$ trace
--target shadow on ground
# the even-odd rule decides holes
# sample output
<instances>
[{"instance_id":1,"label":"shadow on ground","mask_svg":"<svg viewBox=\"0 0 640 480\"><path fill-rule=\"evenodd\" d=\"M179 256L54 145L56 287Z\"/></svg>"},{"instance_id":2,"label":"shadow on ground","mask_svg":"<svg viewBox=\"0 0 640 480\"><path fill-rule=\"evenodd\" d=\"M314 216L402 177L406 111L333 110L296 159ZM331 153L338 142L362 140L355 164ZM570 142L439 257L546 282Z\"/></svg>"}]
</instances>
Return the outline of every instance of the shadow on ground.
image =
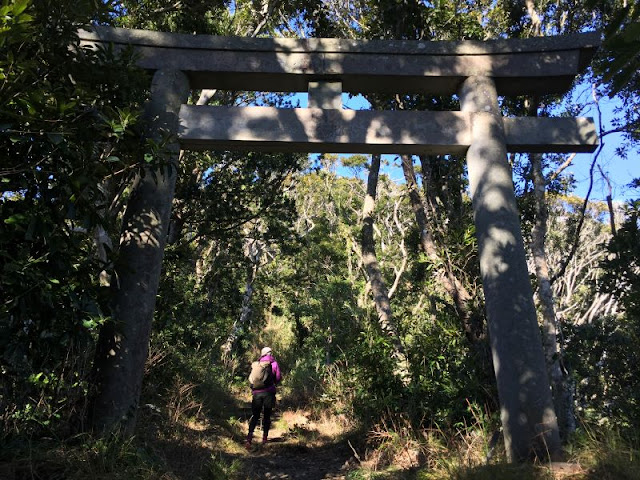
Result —
<instances>
[{"instance_id":1,"label":"shadow on ground","mask_svg":"<svg viewBox=\"0 0 640 480\"><path fill-rule=\"evenodd\" d=\"M151 418L141 420L144 427L141 435L152 455L170 471L172 479L181 480L211 479L240 480L285 479L298 480L337 480L346 478L346 474L355 464L354 453L344 435L345 429L331 424L329 419L315 420L305 411L290 408L283 403L279 403L272 417L272 424L267 445L257 441L248 450L244 445L249 419L251 415L250 398L228 397L220 398L216 411L207 412L206 418L159 429ZM261 425L254 434L256 439L262 439Z\"/></svg>"}]
</instances>

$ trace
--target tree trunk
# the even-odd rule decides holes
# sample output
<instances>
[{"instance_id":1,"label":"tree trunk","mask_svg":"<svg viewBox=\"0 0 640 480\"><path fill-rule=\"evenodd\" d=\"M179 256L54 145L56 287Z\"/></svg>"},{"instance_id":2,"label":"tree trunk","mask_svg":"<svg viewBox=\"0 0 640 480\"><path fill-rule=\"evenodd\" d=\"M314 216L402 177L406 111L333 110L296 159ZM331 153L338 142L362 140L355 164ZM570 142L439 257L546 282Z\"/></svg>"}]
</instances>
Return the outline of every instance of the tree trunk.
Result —
<instances>
[{"instance_id":1,"label":"tree trunk","mask_svg":"<svg viewBox=\"0 0 640 480\"><path fill-rule=\"evenodd\" d=\"M548 372L560 438L564 439L575 430L574 401L567 374L562 364L561 350L558 342L557 319L555 310L552 285L547 258L545 240L547 229L548 213L545 197L546 183L543 172L542 155L538 154L530 154L532 169L533 185L536 217L532 232L532 240L531 249L535 267L538 286L538 294L543 320L543 344L546 364ZM533 0L526 0L525 4L531 21L531 37L538 37L542 35L542 21L537 11ZM527 100L529 113L536 116L539 104L539 99L535 98Z\"/></svg>"},{"instance_id":2,"label":"tree trunk","mask_svg":"<svg viewBox=\"0 0 640 480\"><path fill-rule=\"evenodd\" d=\"M231 331L221 349L223 362L228 363L232 356L235 346L250 318L253 292L253 286L257 275L258 267L258 263L251 261L247 269L247 281L244 295L243 296L241 311L240 315L234 323Z\"/></svg>"},{"instance_id":3,"label":"tree trunk","mask_svg":"<svg viewBox=\"0 0 640 480\"><path fill-rule=\"evenodd\" d=\"M547 367L552 391L554 406L558 420L558 426L561 438L566 439L576 428L575 422L573 393L568 383L568 376L562 364L562 356L558 340L557 323L552 285L550 279L545 240L547 230L548 212L545 200L545 182L542 165L542 157L539 153L530 155L534 188L535 209L536 213L534 225L532 231L531 249L535 267L538 286L538 298L540 303L543 320L543 342Z\"/></svg>"},{"instance_id":4,"label":"tree trunk","mask_svg":"<svg viewBox=\"0 0 640 480\"><path fill-rule=\"evenodd\" d=\"M267 247L261 240L249 237L245 238L245 257L248 259L246 288L243 297L241 311L239 317L234 323L231 331L221 349L223 363L229 364L234 352L237 342L249 321L252 308L252 300L254 289L254 285L260 265L263 265L263 257L267 251Z\"/></svg>"},{"instance_id":5,"label":"tree trunk","mask_svg":"<svg viewBox=\"0 0 640 480\"><path fill-rule=\"evenodd\" d=\"M409 197L419 230L421 247L438 273L438 279L447 293L453 300L461 320L466 336L472 344L478 343L482 335L482 328L478 328L472 320L471 296L462 283L454 274L451 265L438 253L432 233L428 223L425 207L418 188L412 158L408 155L401 155L402 166Z\"/></svg>"},{"instance_id":6,"label":"tree trunk","mask_svg":"<svg viewBox=\"0 0 640 480\"><path fill-rule=\"evenodd\" d=\"M101 328L94 363L93 379L95 390L90 413L90 422L94 430L102 434L115 431L127 435L133 434L147 354L171 206L175 187L179 146L171 142L164 149L155 166L146 168L137 178L124 215L118 260L112 282L113 297L112 318ZM181 72L173 70L157 71L153 78L150 101L145 110L148 127L147 135L157 143L163 142L162 132L177 133L179 106L187 100L189 85L187 77Z\"/></svg>"},{"instance_id":7,"label":"tree trunk","mask_svg":"<svg viewBox=\"0 0 640 480\"><path fill-rule=\"evenodd\" d=\"M406 385L410 379L408 364L405 351L400 339L393 317L387 288L384 282L375 251L373 214L375 203L381 157L380 154L373 154L368 178L367 191L363 207L363 221L361 245L363 256L363 260L368 277L378 317L379 324L382 330L390 338L394 351L393 355L396 363L396 373Z\"/></svg>"}]
</instances>

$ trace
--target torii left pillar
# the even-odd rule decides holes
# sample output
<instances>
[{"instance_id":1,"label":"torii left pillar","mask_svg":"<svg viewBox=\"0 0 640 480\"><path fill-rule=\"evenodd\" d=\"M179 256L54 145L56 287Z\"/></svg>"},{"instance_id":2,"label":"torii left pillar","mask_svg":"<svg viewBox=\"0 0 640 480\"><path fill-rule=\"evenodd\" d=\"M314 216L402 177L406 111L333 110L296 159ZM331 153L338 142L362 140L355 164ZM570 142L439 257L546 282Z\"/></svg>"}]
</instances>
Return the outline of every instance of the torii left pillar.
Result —
<instances>
[{"instance_id":1,"label":"torii left pillar","mask_svg":"<svg viewBox=\"0 0 640 480\"><path fill-rule=\"evenodd\" d=\"M511 171L507 158L504 128L494 81L486 76L467 77L460 88L459 95L462 111L473 112L471 144L467 153L468 173L478 242L480 267L487 314L491 348L501 408L501 417L507 454L513 462L536 458L559 458L561 449L557 421L553 405L527 265Z\"/></svg>"},{"instance_id":2,"label":"torii left pillar","mask_svg":"<svg viewBox=\"0 0 640 480\"><path fill-rule=\"evenodd\" d=\"M90 418L92 429L101 433L116 431L131 435L134 429L157 294L172 202L174 196L180 150L177 140L180 106L188 100L189 80L183 72L175 70L159 70L154 73L150 99L145 108L146 137L162 147L150 165L144 165L136 178L124 217L117 264L111 282L113 294L112 317L101 329L94 366L96 393L92 403Z\"/></svg>"}]
</instances>

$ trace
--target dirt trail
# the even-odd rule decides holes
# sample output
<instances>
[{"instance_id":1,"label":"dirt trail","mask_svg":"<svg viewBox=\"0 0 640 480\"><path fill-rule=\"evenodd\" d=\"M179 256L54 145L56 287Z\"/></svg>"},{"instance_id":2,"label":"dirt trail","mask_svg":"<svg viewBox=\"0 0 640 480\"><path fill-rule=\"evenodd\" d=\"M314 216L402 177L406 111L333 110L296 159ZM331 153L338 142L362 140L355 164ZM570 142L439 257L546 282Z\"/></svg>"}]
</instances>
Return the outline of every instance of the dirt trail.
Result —
<instances>
[{"instance_id":1,"label":"dirt trail","mask_svg":"<svg viewBox=\"0 0 640 480\"><path fill-rule=\"evenodd\" d=\"M287 447L279 448L274 444L270 444L259 453L255 453L245 461L245 470L247 478L254 479L334 480L344 480L351 463L349 452L345 451L344 446L336 445L325 447Z\"/></svg>"},{"instance_id":2,"label":"dirt trail","mask_svg":"<svg viewBox=\"0 0 640 480\"><path fill-rule=\"evenodd\" d=\"M257 442L250 448L243 460L243 471L247 479L264 480L280 479L303 480L344 480L348 471L355 466L356 461L352 450L346 440L335 440L344 432L343 428L336 424L335 419L324 419L320 421L311 421L305 412L285 411L274 415L269 441L265 446L260 443L262 432L257 429L256 436Z\"/></svg>"}]
</instances>

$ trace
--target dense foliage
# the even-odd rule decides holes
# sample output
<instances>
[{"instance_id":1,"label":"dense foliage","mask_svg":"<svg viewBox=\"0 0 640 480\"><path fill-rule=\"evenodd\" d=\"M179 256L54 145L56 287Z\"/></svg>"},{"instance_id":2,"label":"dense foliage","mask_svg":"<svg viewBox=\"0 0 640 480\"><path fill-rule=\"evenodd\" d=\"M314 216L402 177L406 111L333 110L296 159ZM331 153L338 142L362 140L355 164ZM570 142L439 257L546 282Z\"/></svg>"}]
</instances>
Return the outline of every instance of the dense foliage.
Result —
<instances>
[{"instance_id":1,"label":"dense foliage","mask_svg":"<svg viewBox=\"0 0 640 480\"><path fill-rule=\"evenodd\" d=\"M2 260L2 302L0 309L3 426L9 430L23 430L47 424L54 419L70 420L72 412L80 411L87 388L86 376L91 359L92 335L103 316L108 315L107 298L97 279L97 273L108 267L97 255L93 237L98 228L114 229L108 189L115 188L128 171L134 170L141 146L137 142L136 123L147 82L145 74L134 67L129 53L117 56L110 50L88 51L77 48L77 28L93 20L104 20L108 12L106 7L96 8L94 2L3 2L1 21L0 97L2 123L0 133L2 200L0 204L0 256Z\"/></svg>"},{"instance_id":2,"label":"dense foliage","mask_svg":"<svg viewBox=\"0 0 640 480\"><path fill-rule=\"evenodd\" d=\"M567 348L573 357L572 362L577 371L579 401L587 417L623 427L636 432L640 426L640 378L635 367L640 360L637 346L640 339L640 315L638 290L640 286L639 269L640 254L639 245L638 200L629 202L625 210L625 221L607 246L608 256L603 262L604 276L601 289L619 298L625 314L615 319L608 317L596 318L591 322L573 327Z\"/></svg>"}]
</instances>

